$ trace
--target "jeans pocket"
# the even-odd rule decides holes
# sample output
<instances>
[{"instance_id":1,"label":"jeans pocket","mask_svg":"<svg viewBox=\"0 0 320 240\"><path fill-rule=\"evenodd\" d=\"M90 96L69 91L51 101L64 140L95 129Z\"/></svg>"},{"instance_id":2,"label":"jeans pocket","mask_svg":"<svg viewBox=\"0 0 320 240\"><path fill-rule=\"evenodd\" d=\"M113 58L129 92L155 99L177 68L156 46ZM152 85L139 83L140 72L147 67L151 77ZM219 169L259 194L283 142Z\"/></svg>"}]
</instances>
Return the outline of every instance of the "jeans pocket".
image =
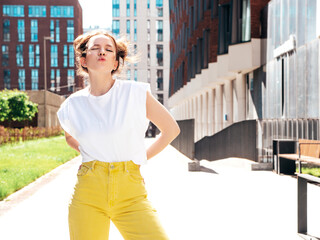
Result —
<instances>
[{"instance_id":1,"label":"jeans pocket","mask_svg":"<svg viewBox=\"0 0 320 240\"><path fill-rule=\"evenodd\" d=\"M129 178L131 180L135 182L141 183L139 182L144 182L144 181L143 177L142 177L139 169L135 170L137 169L130 169L126 172L128 172Z\"/></svg>"},{"instance_id":2,"label":"jeans pocket","mask_svg":"<svg viewBox=\"0 0 320 240\"><path fill-rule=\"evenodd\" d=\"M81 164L78 170L77 176L85 176L88 172L90 168L87 166L83 164Z\"/></svg>"}]
</instances>

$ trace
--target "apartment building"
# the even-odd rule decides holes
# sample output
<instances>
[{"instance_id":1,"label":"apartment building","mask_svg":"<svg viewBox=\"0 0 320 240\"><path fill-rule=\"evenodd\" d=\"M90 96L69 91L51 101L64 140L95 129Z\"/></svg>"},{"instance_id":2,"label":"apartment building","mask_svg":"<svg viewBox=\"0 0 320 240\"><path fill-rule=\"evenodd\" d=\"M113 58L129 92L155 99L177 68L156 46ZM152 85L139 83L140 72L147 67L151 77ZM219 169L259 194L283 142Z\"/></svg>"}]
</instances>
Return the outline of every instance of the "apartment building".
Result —
<instances>
[{"instance_id":1,"label":"apartment building","mask_svg":"<svg viewBox=\"0 0 320 240\"><path fill-rule=\"evenodd\" d=\"M153 95L165 106L167 105L169 82L169 61L170 57L169 48L169 40L170 36L169 27L169 10L168 1L158 0L113 0L113 11L112 32L118 37L124 37L130 41L132 45L132 52L138 55L140 59L139 62L127 65L125 72L121 77L129 80L146 82L150 83Z\"/></svg>"},{"instance_id":2,"label":"apartment building","mask_svg":"<svg viewBox=\"0 0 320 240\"><path fill-rule=\"evenodd\" d=\"M78 0L32 0L28 1L16 0L2 0L0 3L0 9L2 13L0 17L1 26L0 31L1 57L0 74L0 89L38 90L42 90L46 88L47 90L60 95L67 96L83 86L82 80L75 75L75 57L73 47L73 41L76 36L82 33L82 10Z\"/></svg>"},{"instance_id":3,"label":"apartment building","mask_svg":"<svg viewBox=\"0 0 320 240\"><path fill-rule=\"evenodd\" d=\"M264 90L265 76L265 57L267 37L266 32L266 26L267 16L263 10L267 6L268 0L226 0L220 1L216 0L172 1L170 3L170 17L171 35L170 46L171 56L170 69L169 106L176 120L195 119L195 142L207 136L211 136L215 134L236 122L252 119L262 118L262 103L261 94Z\"/></svg>"}]
</instances>

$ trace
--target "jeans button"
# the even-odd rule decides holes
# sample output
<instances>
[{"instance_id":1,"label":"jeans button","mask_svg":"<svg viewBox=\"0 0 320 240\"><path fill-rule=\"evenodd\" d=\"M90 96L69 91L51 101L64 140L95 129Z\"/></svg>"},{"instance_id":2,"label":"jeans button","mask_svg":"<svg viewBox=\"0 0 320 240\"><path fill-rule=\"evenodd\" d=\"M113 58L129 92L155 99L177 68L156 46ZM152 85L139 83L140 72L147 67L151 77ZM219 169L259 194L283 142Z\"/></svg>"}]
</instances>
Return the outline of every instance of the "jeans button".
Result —
<instances>
[{"instance_id":1,"label":"jeans button","mask_svg":"<svg viewBox=\"0 0 320 240\"><path fill-rule=\"evenodd\" d=\"M114 169L115 166L114 165L110 165L110 168L113 169Z\"/></svg>"}]
</instances>

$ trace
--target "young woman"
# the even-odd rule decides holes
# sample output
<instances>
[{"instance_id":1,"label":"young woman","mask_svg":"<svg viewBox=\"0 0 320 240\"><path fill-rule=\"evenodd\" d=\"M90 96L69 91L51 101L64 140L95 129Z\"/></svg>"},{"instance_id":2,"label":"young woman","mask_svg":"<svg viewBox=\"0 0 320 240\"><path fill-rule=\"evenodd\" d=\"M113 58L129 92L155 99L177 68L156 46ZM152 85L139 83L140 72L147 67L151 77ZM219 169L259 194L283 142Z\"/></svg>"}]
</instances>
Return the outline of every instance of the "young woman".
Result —
<instances>
[{"instance_id":1,"label":"young woman","mask_svg":"<svg viewBox=\"0 0 320 240\"><path fill-rule=\"evenodd\" d=\"M146 163L151 158L160 152L179 135L180 131L178 124L162 104L157 101L150 92L150 84L147 83L115 79L114 75L120 72L121 67L128 58L128 48L127 43L116 39L108 33L103 31L95 31L77 37L74 42L78 70L78 74L87 75L89 79L89 86L70 95L61 106L57 114L61 125L65 131L65 137L68 144L73 148L81 153L82 163L77 173L78 179L69 209L69 221L70 239L75 240L108 240L110 221L111 219L126 240L163 240L168 238L159 221L156 212L148 201L143 179L140 173L140 166ZM150 119L161 131L160 137L146 150L143 139Z\"/></svg>"}]
</instances>

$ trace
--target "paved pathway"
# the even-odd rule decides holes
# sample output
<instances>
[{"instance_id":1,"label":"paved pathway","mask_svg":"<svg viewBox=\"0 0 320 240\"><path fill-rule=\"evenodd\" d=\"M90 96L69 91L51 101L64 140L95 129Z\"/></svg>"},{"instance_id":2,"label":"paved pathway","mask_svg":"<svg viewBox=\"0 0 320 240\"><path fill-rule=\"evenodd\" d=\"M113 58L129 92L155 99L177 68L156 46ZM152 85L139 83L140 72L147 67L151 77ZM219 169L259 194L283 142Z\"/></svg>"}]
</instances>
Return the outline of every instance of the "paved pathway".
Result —
<instances>
[{"instance_id":1,"label":"paved pathway","mask_svg":"<svg viewBox=\"0 0 320 240\"><path fill-rule=\"evenodd\" d=\"M246 169L250 161L243 159L228 159L212 162L200 161L206 172L188 172L188 164L190 160L176 150L172 146L168 146L165 150L149 161L142 169L150 199L157 210L164 226L172 240L227 240L231 239L260 240L293 240L298 239L296 232L296 211L297 207L296 198L296 179L289 176L280 176L271 172L261 171L253 172ZM33 184L11 196L10 201L0 202L0 232L1 240L68 240L67 208L76 179L76 172L81 161L80 157L76 158ZM320 237L320 187L311 185L309 189L309 207L313 209L309 213L309 225L310 233ZM123 240L116 228L112 224L110 234L110 240ZM155 139L146 139L146 144L150 145Z\"/></svg>"}]
</instances>

